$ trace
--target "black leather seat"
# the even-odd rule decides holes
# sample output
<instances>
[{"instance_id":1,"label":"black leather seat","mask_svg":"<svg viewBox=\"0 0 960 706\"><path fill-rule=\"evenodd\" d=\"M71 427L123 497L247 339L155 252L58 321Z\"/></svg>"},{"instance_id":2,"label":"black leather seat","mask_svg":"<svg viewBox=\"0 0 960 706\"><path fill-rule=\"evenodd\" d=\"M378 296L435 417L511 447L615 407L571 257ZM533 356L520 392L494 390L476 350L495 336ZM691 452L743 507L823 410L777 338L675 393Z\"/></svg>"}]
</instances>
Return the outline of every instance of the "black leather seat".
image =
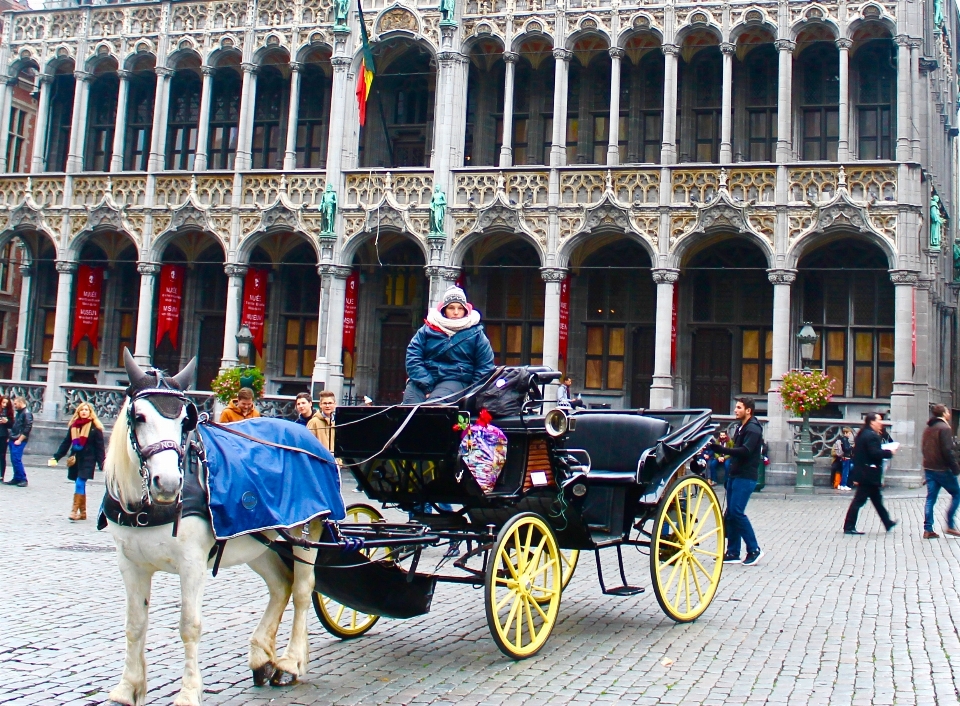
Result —
<instances>
[{"instance_id":1,"label":"black leather seat","mask_svg":"<svg viewBox=\"0 0 960 706\"><path fill-rule=\"evenodd\" d=\"M569 449L585 449L590 456L591 462L590 478L612 483L636 483L637 466L643 452L656 445L657 441L669 431L669 424L664 420L632 414L604 413L587 413L575 414L576 424L575 431L569 433L565 445Z\"/></svg>"}]
</instances>

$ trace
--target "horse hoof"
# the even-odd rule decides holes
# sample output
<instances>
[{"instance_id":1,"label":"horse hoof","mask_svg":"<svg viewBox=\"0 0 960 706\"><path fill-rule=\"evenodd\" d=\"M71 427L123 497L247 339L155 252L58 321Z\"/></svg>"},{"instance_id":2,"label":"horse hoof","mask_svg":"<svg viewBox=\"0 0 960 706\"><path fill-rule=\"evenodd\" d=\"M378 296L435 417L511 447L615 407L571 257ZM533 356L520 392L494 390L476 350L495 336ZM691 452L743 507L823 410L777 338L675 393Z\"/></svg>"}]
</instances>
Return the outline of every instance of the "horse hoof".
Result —
<instances>
[{"instance_id":1,"label":"horse hoof","mask_svg":"<svg viewBox=\"0 0 960 706\"><path fill-rule=\"evenodd\" d=\"M271 686L282 686L280 687L295 685L298 681L298 675L286 671L278 668L270 680Z\"/></svg>"},{"instance_id":2,"label":"horse hoof","mask_svg":"<svg viewBox=\"0 0 960 706\"><path fill-rule=\"evenodd\" d=\"M272 663L268 662L260 667L252 670L254 684L259 687L266 686L276 674L276 668Z\"/></svg>"}]
</instances>

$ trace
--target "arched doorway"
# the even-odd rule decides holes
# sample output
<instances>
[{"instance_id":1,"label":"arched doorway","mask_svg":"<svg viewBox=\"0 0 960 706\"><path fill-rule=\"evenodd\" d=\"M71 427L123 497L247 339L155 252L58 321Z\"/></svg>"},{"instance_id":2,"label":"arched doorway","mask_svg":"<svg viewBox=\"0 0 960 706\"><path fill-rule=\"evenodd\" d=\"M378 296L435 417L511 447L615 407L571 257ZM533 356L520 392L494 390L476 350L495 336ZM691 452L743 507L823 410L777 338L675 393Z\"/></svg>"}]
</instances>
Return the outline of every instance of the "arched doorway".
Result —
<instances>
[{"instance_id":1,"label":"arched doorway","mask_svg":"<svg viewBox=\"0 0 960 706\"><path fill-rule=\"evenodd\" d=\"M759 404L769 389L772 369L772 289L767 276L767 259L762 251L744 238L726 237L692 254L681 271L681 313L685 312L683 338L688 348L689 363L682 366L691 372L680 377L687 381L690 407L711 407L717 414L730 414L734 397L741 395L757 396Z\"/></svg>"}]
</instances>

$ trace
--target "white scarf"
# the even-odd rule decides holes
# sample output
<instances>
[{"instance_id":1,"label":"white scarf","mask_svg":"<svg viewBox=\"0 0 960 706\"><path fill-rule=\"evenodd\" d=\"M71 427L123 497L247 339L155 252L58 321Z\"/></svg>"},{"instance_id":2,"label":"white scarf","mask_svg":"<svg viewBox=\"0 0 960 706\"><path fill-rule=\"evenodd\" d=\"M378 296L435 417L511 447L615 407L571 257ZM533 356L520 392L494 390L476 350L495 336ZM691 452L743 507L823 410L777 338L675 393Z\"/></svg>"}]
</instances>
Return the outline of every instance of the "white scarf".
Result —
<instances>
[{"instance_id":1,"label":"white scarf","mask_svg":"<svg viewBox=\"0 0 960 706\"><path fill-rule=\"evenodd\" d=\"M464 317L460 319L452 319L445 317L438 309L430 309L427 315L427 322L433 326L438 328L450 337L461 331L465 330L480 323L480 314L476 310L472 310Z\"/></svg>"}]
</instances>

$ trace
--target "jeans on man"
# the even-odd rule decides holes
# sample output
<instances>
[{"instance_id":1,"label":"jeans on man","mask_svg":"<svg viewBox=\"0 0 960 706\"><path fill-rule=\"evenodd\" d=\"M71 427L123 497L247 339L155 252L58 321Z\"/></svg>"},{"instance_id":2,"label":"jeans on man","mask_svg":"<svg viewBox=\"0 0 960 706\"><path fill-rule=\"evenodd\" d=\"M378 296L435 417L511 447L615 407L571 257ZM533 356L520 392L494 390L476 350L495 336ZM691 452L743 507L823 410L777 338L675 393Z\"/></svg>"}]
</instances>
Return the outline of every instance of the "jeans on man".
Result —
<instances>
[{"instance_id":1,"label":"jeans on man","mask_svg":"<svg viewBox=\"0 0 960 706\"><path fill-rule=\"evenodd\" d=\"M853 465L852 459L846 459L842 461L842 474L840 486L849 487L849 475Z\"/></svg>"},{"instance_id":2,"label":"jeans on man","mask_svg":"<svg viewBox=\"0 0 960 706\"><path fill-rule=\"evenodd\" d=\"M429 393L431 398L426 397L427 393L412 381L407 382L401 404L407 405L427 402L439 404L455 404L459 401L460 393L468 386L463 383L452 379L438 383Z\"/></svg>"},{"instance_id":3,"label":"jeans on man","mask_svg":"<svg viewBox=\"0 0 960 706\"><path fill-rule=\"evenodd\" d=\"M960 484L957 477L948 471L939 471L925 470L927 493L925 506L924 531L932 532L934 521L934 509L941 487L951 495L951 500L947 512L947 527L955 530L955 516L960 504Z\"/></svg>"},{"instance_id":4,"label":"jeans on man","mask_svg":"<svg viewBox=\"0 0 960 706\"><path fill-rule=\"evenodd\" d=\"M745 544L748 554L757 552L760 548L750 521L745 513L746 506L757 484L755 480L733 477L728 477L726 482L727 508L725 515L725 532L727 536L727 553L740 556L741 538Z\"/></svg>"},{"instance_id":5,"label":"jeans on man","mask_svg":"<svg viewBox=\"0 0 960 706\"><path fill-rule=\"evenodd\" d=\"M23 456L27 443L26 441L19 444L11 442L9 447L10 451L11 461L13 469L13 477L12 482L28 481L23 463Z\"/></svg>"}]
</instances>

